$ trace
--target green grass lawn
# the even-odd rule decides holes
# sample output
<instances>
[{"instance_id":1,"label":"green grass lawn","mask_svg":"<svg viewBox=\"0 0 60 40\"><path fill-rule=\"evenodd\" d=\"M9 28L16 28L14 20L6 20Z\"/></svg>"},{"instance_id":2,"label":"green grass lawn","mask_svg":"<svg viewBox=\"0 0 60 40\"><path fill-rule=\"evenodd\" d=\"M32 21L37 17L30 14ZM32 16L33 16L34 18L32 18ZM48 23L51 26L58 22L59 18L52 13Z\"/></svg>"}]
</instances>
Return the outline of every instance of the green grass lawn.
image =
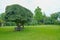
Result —
<instances>
[{"instance_id":1,"label":"green grass lawn","mask_svg":"<svg viewBox=\"0 0 60 40\"><path fill-rule=\"evenodd\" d=\"M60 26L58 25L38 25L34 26L25 26L25 29L21 31L14 31L14 27L13 26L9 27L8 26L6 27L1 27L0 30L0 40L60 40Z\"/></svg>"}]
</instances>

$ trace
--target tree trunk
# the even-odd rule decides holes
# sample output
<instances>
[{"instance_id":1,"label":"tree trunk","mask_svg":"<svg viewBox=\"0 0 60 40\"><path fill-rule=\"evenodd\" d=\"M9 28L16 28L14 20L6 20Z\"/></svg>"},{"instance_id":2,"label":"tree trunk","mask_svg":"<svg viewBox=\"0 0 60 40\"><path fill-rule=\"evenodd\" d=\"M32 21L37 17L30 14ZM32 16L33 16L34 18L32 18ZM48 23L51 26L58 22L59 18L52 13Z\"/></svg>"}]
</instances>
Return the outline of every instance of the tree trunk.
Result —
<instances>
[{"instance_id":1,"label":"tree trunk","mask_svg":"<svg viewBox=\"0 0 60 40\"><path fill-rule=\"evenodd\" d=\"M21 31L24 27L22 24L18 23L17 22L17 27L14 29L17 31Z\"/></svg>"},{"instance_id":2,"label":"tree trunk","mask_svg":"<svg viewBox=\"0 0 60 40\"><path fill-rule=\"evenodd\" d=\"M1 28L1 24L0 22L0 26Z\"/></svg>"},{"instance_id":3,"label":"tree trunk","mask_svg":"<svg viewBox=\"0 0 60 40\"><path fill-rule=\"evenodd\" d=\"M24 24L22 23L21 25L24 30Z\"/></svg>"}]
</instances>

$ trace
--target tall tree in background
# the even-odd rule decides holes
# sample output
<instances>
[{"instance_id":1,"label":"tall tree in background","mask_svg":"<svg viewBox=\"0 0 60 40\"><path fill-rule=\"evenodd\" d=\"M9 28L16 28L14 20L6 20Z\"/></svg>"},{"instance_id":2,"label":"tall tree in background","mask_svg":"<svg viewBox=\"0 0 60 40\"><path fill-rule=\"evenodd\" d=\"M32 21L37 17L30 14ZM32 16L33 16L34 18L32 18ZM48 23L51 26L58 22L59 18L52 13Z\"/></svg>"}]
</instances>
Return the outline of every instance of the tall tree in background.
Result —
<instances>
[{"instance_id":1,"label":"tall tree in background","mask_svg":"<svg viewBox=\"0 0 60 40\"><path fill-rule=\"evenodd\" d=\"M12 5L6 7L6 11L4 12L6 12L5 19L6 21L10 21L15 22L17 26L16 29L17 30L19 31L20 30L23 28L24 28L24 24L31 21L33 16L32 12L29 10L25 8L20 5L16 4Z\"/></svg>"},{"instance_id":2,"label":"tall tree in background","mask_svg":"<svg viewBox=\"0 0 60 40\"><path fill-rule=\"evenodd\" d=\"M39 24L43 22L42 18L43 19L42 11L41 13L41 8L37 7L34 12L35 12L35 16L34 17L35 19L38 23Z\"/></svg>"}]
</instances>

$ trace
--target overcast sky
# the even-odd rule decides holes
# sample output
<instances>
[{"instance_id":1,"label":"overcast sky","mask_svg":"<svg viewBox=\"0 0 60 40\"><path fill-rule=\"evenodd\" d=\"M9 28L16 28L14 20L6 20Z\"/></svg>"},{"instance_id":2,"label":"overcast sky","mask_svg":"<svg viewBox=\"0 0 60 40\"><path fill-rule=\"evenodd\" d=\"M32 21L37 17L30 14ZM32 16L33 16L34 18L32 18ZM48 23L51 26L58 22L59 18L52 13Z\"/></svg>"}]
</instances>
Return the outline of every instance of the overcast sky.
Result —
<instances>
[{"instance_id":1,"label":"overcast sky","mask_svg":"<svg viewBox=\"0 0 60 40\"><path fill-rule=\"evenodd\" d=\"M16 4L22 5L23 6L29 9L33 12L34 12L34 9L38 6L42 9L43 13L44 11L45 13L48 17L51 13L55 12L59 12L60 10L60 0L0 0L0 13L5 12L5 9L7 5Z\"/></svg>"}]
</instances>

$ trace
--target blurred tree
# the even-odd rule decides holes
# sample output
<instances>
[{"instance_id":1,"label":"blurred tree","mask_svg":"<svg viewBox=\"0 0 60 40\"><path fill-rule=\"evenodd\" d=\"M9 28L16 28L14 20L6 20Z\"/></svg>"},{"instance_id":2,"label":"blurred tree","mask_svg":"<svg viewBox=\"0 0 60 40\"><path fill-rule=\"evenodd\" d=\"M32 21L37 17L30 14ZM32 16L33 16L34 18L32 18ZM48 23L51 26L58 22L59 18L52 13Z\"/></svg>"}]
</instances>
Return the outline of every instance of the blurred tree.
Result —
<instances>
[{"instance_id":1,"label":"blurred tree","mask_svg":"<svg viewBox=\"0 0 60 40\"><path fill-rule=\"evenodd\" d=\"M23 28L24 28L24 24L31 21L33 16L32 12L29 10L25 8L20 5L16 4L12 5L6 7L6 11L4 12L6 12L5 19L6 21L10 21L15 22L17 26L16 29L17 30L19 31L20 30Z\"/></svg>"},{"instance_id":2,"label":"blurred tree","mask_svg":"<svg viewBox=\"0 0 60 40\"><path fill-rule=\"evenodd\" d=\"M58 16L57 13L53 13L55 14L51 14L51 18L55 20L57 20Z\"/></svg>"},{"instance_id":3,"label":"blurred tree","mask_svg":"<svg viewBox=\"0 0 60 40\"><path fill-rule=\"evenodd\" d=\"M43 19L42 11L41 13L41 8L37 7L34 12L35 12L35 16L34 17L35 19L38 23L39 24L43 22L42 18Z\"/></svg>"},{"instance_id":4,"label":"blurred tree","mask_svg":"<svg viewBox=\"0 0 60 40\"><path fill-rule=\"evenodd\" d=\"M59 22L58 23L59 20L57 19L60 19L60 12L56 12L52 14L51 13L51 17L54 23L54 24L58 24Z\"/></svg>"},{"instance_id":5,"label":"blurred tree","mask_svg":"<svg viewBox=\"0 0 60 40\"><path fill-rule=\"evenodd\" d=\"M50 17L46 17L45 19L44 17L44 24L54 24L54 23Z\"/></svg>"},{"instance_id":6,"label":"blurred tree","mask_svg":"<svg viewBox=\"0 0 60 40\"><path fill-rule=\"evenodd\" d=\"M58 17L60 20L60 12L57 12Z\"/></svg>"},{"instance_id":7,"label":"blurred tree","mask_svg":"<svg viewBox=\"0 0 60 40\"><path fill-rule=\"evenodd\" d=\"M5 18L5 13L1 13L0 16L0 26L4 26L4 21L5 23L4 16Z\"/></svg>"}]
</instances>

